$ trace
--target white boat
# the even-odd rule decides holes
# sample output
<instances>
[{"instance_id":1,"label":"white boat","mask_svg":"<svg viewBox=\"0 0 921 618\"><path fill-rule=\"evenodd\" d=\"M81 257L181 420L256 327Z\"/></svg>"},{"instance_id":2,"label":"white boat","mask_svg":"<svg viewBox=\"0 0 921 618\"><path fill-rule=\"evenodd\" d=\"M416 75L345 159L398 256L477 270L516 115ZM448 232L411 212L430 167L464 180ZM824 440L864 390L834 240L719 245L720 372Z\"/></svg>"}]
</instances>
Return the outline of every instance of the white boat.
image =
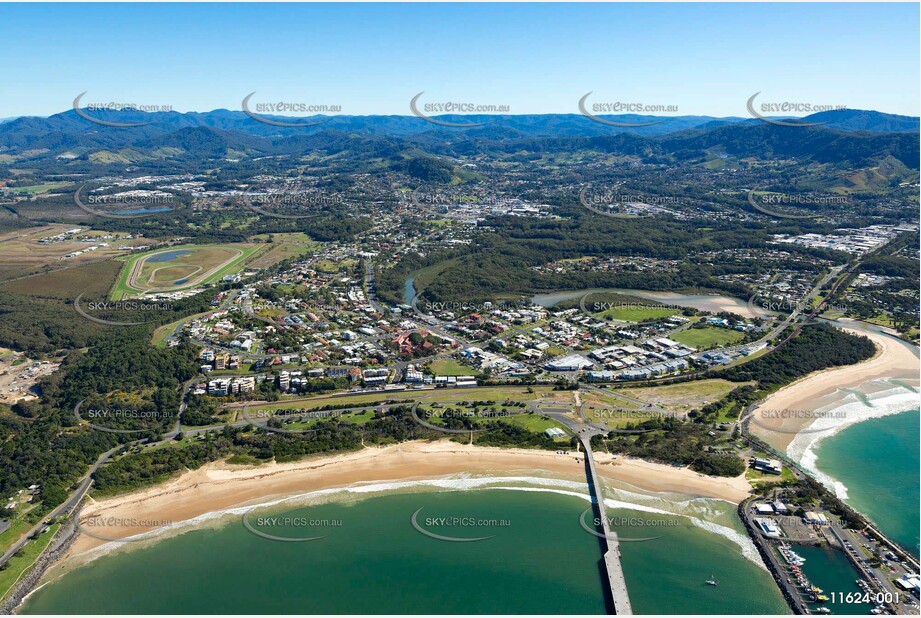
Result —
<instances>
[{"instance_id":1,"label":"white boat","mask_svg":"<svg viewBox=\"0 0 921 618\"><path fill-rule=\"evenodd\" d=\"M797 554L786 544L781 544L778 548L781 555L788 564L795 566L801 566L805 563L805 559L801 556Z\"/></svg>"}]
</instances>

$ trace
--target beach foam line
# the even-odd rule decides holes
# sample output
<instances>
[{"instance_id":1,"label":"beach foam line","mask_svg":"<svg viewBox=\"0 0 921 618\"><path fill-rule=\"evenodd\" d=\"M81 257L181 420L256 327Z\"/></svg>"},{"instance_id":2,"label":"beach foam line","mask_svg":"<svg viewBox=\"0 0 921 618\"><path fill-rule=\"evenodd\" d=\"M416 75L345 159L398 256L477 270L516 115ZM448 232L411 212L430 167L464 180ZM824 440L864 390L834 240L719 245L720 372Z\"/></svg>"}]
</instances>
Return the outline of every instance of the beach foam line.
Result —
<instances>
[{"instance_id":1,"label":"beach foam line","mask_svg":"<svg viewBox=\"0 0 921 618\"><path fill-rule=\"evenodd\" d=\"M604 502L606 507L610 509L627 510L668 516L685 518L694 526L710 533L723 537L739 547L743 556L762 569L767 570L756 548L748 536L730 527L687 514L605 497ZM517 491L554 493L581 498L590 503L591 499L590 494L568 491L559 489L516 487L498 487L494 489ZM705 497L700 500L710 500Z\"/></svg>"},{"instance_id":2,"label":"beach foam line","mask_svg":"<svg viewBox=\"0 0 921 618\"><path fill-rule=\"evenodd\" d=\"M324 498L355 496L367 496L411 490L472 491L489 489L554 493L576 497L591 502L586 483L548 477L516 476L481 476L462 474L442 478L386 482L364 482L342 487L328 488L257 503L209 512L184 521L174 523L116 541L110 541L71 558L83 565L120 548L142 546L136 541L152 541L194 530L233 516L241 516L252 511L283 506L308 506L321 503ZM685 518L694 526L727 539L739 547L745 557L761 568L765 568L756 549L747 536L728 526L717 523L713 519L730 517L736 506L730 501L712 498L691 498L672 502L660 495L639 493L607 486L608 491L617 497L604 499L608 508L629 510ZM679 506L678 510L652 506L648 502L662 503L666 506ZM718 504L726 508L713 508Z\"/></svg>"},{"instance_id":3,"label":"beach foam line","mask_svg":"<svg viewBox=\"0 0 921 618\"><path fill-rule=\"evenodd\" d=\"M25 595L24 595L17 608L22 607L31 596L46 586L54 581L54 579L46 581L34 587ZM15 609L13 613L15 614Z\"/></svg>"},{"instance_id":4,"label":"beach foam line","mask_svg":"<svg viewBox=\"0 0 921 618\"><path fill-rule=\"evenodd\" d=\"M883 387L872 393L857 392L853 389L842 389L836 392L844 394L840 401L818 408L823 413L806 428L809 432L799 432L787 447L787 454L814 475L816 479L831 490L840 499L848 499L848 488L840 481L821 471L817 464L818 458L817 451L822 441L834 436L850 426L873 419L912 411L919 408L919 396L908 384L901 380L897 382L886 379L868 381L864 386L872 388Z\"/></svg>"}]
</instances>

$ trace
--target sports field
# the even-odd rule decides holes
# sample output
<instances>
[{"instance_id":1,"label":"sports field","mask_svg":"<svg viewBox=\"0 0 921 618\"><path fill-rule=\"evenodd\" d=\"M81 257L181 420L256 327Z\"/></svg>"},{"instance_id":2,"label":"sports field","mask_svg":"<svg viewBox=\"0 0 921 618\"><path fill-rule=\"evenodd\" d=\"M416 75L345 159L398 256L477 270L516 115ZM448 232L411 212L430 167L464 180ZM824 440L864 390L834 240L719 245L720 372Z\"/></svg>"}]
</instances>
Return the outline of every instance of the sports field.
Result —
<instances>
[{"instance_id":1,"label":"sports field","mask_svg":"<svg viewBox=\"0 0 921 618\"><path fill-rule=\"evenodd\" d=\"M722 328L709 327L703 328L691 328L672 335L673 340L699 350L707 350L718 346L722 346L734 344L744 339L744 334L739 331Z\"/></svg>"},{"instance_id":2,"label":"sports field","mask_svg":"<svg viewBox=\"0 0 921 618\"><path fill-rule=\"evenodd\" d=\"M161 249L129 257L126 262L111 294L112 299L116 300L151 292L171 292L212 283L225 276L239 272L256 252L265 245L236 244L232 245L184 245Z\"/></svg>"},{"instance_id":3,"label":"sports field","mask_svg":"<svg viewBox=\"0 0 921 618\"><path fill-rule=\"evenodd\" d=\"M614 307L596 315L604 318L628 322L635 322L637 323L663 319L679 313L679 310L666 307L646 306L642 306L642 300L635 306L624 306Z\"/></svg>"}]
</instances>

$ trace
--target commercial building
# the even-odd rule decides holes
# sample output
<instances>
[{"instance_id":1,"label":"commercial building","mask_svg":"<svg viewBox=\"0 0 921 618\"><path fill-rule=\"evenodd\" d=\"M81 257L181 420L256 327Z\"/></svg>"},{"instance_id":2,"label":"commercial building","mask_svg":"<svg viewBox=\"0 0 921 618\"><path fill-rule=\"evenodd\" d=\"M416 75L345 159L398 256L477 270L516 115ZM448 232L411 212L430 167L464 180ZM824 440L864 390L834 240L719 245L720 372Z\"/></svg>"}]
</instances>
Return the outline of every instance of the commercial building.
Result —
<instances>
[{"instance_id":1,"label":"commercial building","mask_svg":"<svg viewBox=\"0 0 921 618\"><path fill-rule=\"evenodd\" d=\"M753 458L751 466L755 470L770 474L781 475L782 473L782 465L778 460L774 459L769 460L760 458Z\"/></svg>"},{"instance_id":2,"label":"commercial building","mask_svg":"<svg viewBox=\"0 0 921 618\"><path fill-rule=\"evenodd\" d=\"M592 362L578 355L570 355L556 359L545 364L545 368L550 371L578 371L592 367Z\"/></svg>"},{"instance_id":3,"label":"commercial building","mask_svg":"<svg viewBox=\"0 0 921 618\"><path fill-rule=\"evenodd\" d=\"M807 511L804 516L804 521L809 524L816 525L829 525L830 522L827 516L823 513L817 513L813 511Z\"/></svg>"},{"instance_id":4,"label":"commercial building","mask_svg":"<svg viewBox=\"0 0 921 618\"><path fill-rule=\"evenodd\" d=\"M781 532L779 527L773 520L757 517L752 519L760 531L768 538L781 538Z\"/></svg>"}]
</instances>

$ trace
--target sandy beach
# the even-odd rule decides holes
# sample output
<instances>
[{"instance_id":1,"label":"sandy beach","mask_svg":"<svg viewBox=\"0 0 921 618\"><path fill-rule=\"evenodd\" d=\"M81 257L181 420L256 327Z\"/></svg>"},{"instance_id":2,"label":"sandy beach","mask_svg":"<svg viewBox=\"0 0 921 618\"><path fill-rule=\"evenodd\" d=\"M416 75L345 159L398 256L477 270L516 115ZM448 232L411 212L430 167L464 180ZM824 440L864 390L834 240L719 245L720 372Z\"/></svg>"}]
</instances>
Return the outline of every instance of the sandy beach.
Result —
<instances>
[{"instance_id":1,"label":"sandy beach","mask_svg":"<svg viewBox=\"0 0 921 618\"><path fill-rule=\"evenodd\" d=\"M858 364L829 369L809 375L781 389L769 397L753 412L759 423L751 422L750 431L779 450L785 451L798 432L808 428L816 419L806 414L777 414L777 411L811 411L815 409L815 399L839 389L856 387L871 380L885 378L897 378L917 382L919 375L919 360L906 345L891 337L876 333L848 328L844 328L849 333L868 337L876 345L877 353L871 358Z\"/></svg>"},{"instance_id":2,"label":"sandy beach","mask_svg":"<svg viewBox=\"0 0 921 618\"><path fill-rule=\"evenodd\" d=\"M83 528L100 537L117 539L138 534L167 524L185 521L205 514L329 488L344 487L361 483L434 479L461 474L511 476L539 476L584 481L584 466L575 456L537 450L492 448L463 445L445 440L436 442L413 442L282 464L271 463L258 466L240 466L217 462L184 473L168 482L143 490L88 503L81 514ZM596 454L600 475L620 485L652 492L673 492L691 496L715 498L739 502L748 495L750 487L744 477L728 478L710 477L685 469L605 454ZM74 544L68 556L77 556L106 542L83 533Z\"/></svg>"}]
</instances>

